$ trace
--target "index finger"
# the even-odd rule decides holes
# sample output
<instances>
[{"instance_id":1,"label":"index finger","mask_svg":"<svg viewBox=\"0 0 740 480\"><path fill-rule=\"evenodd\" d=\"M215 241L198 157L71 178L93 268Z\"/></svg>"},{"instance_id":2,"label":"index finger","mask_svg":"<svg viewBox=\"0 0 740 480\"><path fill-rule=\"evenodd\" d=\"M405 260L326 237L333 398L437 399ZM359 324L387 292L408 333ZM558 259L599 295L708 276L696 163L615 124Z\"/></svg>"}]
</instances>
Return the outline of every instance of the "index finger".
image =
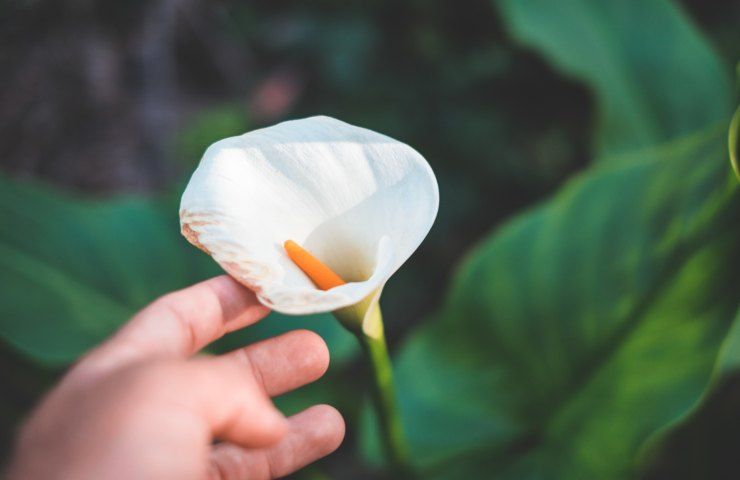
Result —
<instances>
[{"instance_id":1,"label":"index finger","mask_svg":"<svg viewBox=\"0 0 740 480\"><path fill-rule=\"evenodd\" d=\"M227 333L257 322L269 313L269 309L260 304L255 294L228 276L222 275L161 297L138 313L103 345L89 355L87 361L97 361L101 366L133 361L152 356L170 356L187 357L196 353L209 344Z\"/></svg>"}]
</instances>

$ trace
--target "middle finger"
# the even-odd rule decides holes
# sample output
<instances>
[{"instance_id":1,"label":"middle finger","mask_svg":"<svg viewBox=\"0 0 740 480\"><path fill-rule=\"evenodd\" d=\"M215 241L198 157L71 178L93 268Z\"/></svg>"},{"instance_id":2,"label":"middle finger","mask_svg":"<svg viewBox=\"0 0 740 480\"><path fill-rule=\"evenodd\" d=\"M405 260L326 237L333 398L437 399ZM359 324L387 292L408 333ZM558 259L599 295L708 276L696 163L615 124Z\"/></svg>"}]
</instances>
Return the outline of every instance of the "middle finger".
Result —
<instances>
[{"instance_id":1,"label":"middle finger","mask_svg":"<svg viewBox=\"0 0 740 480\"><path fill-rule=\"evenodd\" d=\"M325 342L318 334L308 330L294 330L228 353L218 357L218 361L237 362L243 365L250 370L267 395L272 396L277 396L317 380L325 373L329 365L329 352Z\"/></svg>"}]
</instances>

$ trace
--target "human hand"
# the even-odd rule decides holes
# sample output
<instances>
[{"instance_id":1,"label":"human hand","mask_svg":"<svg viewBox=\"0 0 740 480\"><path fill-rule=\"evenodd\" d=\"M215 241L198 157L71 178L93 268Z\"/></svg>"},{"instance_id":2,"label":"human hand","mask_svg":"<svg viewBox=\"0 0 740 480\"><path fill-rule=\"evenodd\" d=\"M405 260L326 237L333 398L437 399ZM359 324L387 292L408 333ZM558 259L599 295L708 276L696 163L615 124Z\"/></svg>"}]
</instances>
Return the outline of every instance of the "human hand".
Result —
<instances>
[{"instance_id":1,"label":"human hand","mask_svg":"<svg viewBox=\"0 0 740 480\"><path fill-rule=\"evenodd\" d=\"M21 431L9 475L14 480L52 479L265 479L284 476L336 450L344 436L344 421L338 412L328 405L317 405L287 419L272 405L271 398L321 378L328 367L329 355L325 342L316 334L306 330L293 331L220 356L195 356L201 349L224 334L257 322L269 312L257 302L255 295L225 275L164 296L144 309L107 341L84 357L44 399ZM214 445L214 438L224 442Z\"/></svg>"}]
</instances>

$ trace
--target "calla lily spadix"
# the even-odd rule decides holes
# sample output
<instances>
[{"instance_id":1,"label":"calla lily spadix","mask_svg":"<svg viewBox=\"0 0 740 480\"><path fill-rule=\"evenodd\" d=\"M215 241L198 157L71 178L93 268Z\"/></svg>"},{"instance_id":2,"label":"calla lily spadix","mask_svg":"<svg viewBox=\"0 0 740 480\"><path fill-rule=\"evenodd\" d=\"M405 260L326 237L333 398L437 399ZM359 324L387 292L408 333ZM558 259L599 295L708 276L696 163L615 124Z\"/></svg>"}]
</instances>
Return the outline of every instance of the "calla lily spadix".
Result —
<instances>
[{"instance_id":1,"label":"calla lily spadix","mask_svg":"<svg viewBox=\"0 0 740 480\"><path fill-rule=\"evenodd\" d=\"M431 228L438 209L439 197L436 179L426 160L411 147L384 135L328 117L319 116L283 123L219 141L208 148L183 194L180 211L182 233L192 243L207 252L234 278L256 292L260 302L274 310L289 314L306 314L331 311L348 314L354 307L366 305L355 312L363 316L377 299L387 280L413 253ZM287 255L286 240L304 249L344 281L324 291Z\"/></svg>"}]
</instances>

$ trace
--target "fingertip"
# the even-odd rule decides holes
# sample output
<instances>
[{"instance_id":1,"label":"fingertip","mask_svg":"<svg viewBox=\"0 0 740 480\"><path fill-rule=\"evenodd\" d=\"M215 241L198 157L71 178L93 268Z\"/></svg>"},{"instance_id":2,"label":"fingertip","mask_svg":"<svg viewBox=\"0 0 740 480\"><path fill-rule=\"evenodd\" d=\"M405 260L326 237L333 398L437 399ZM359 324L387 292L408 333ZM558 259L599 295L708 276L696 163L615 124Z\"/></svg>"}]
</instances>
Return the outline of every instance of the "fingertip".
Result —
<instances>
[{"instance_id":1,"label":"fingertip","mask_svg":"<svg viewBox=\"0 0 740 480\"><path fill-rule=\"evenodd\" d=\"M302 361L306 367L307 374L311 375L310 381L314 381L320 378L325 374L329 367L330 361L330 353L327 345L323 338L318 334L310 330L303 329L292 332L301 344L302 357Z\"/></svg>"},{"instance_id":2,"label":"fingertip","mask_svg":"<svg viewBox=\"0 0 740 480\"><path fill-rule=\"evenodd\" d=\"M321 446L319 454L321 456L327 455L335 451L342 443L345 437L346 429L344 418L338 410L330 405L322 404L313 406L298 415L308 419L313 430L312 434L317 442L317 444Z\"/></svg>"},{"instance_id":3,"label":"fingertip","mask_svg":"<svg viewBox=\"0 0 740 480\"><path fill-rule=\"evenodd\" d=\"M346 432L346 424L344 419L340 412L334 407L327 405L323 405L324 409L324 415L328 417L327 424L334 425L333 431L329 436L331 451L336 450L341 445L344 440Z\"/></svg>"},{"instance_id":4,"label":"fingertip","mask_svg":"<svg viewBox=\"0 0 740 480\"><path fill-rule=\"evenodd\" d=\"M228 275L223 275L212 279L214 288L222 291L224 296L233 296L242 299L241 311L237 311L237 315L232 315L228 322L224 325L226 333L234 331L255 323L261 320L271 313L271 309L260 302L255 292L232 277Z\"/></svg>"},{"instance_id":5,"label":"fingertip","mask_svg":"<svg viewBox=\"0 0 740 480\"><path fill-rule=\"evenodd\" d=\"M328 405L315 405L289 418L290 430L284 438L269 448L244 450L228 444L219 445L212 451L211 460L214 464L212 471L216 478L226 479L247 478L276 478L285 476L335 451L343 442L345 431L345 423L341 415L335 408Z\"/></svg>"}]
</instances>

